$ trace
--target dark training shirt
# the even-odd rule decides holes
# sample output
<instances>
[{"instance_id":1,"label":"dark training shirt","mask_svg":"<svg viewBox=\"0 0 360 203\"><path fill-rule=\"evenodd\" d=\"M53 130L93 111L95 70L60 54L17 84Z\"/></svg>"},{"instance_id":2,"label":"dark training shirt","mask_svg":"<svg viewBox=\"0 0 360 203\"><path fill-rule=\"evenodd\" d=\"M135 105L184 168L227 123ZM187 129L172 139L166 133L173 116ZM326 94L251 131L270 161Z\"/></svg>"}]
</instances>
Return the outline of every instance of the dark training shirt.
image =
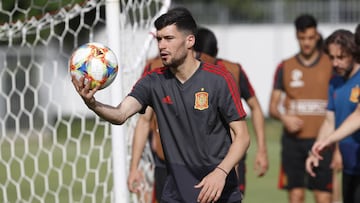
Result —
<instances>
[{"instance_id":1,"label":"dark training shirt","mask_svg":"<svg viewBox=\"0 0 360 203\"><path fill-rule=\"evenodd\" d=\"M151 106L154 110L157 116L163 146L169 172L170 178L165 185L164 191L165 197L169 201L177 200L188 202L196 202L196 198L200 190L193 187L198 183L221 162L227 153L231 142L231 138L228 123L245 118L246 114L243 109L239 94L238 88L231 74L222 67L213 65L208 63L202 63L197 71L183 84L172 74L168 68L159 68L145 74L135 85L129 95L137 99L143 106L142 113L147 106ZM241 195L237 188L236 175L233 169L227 179L222 198L236 201L241 199ZM173 194L175 190L177 193Z\"/></svg>"}]
</instances>

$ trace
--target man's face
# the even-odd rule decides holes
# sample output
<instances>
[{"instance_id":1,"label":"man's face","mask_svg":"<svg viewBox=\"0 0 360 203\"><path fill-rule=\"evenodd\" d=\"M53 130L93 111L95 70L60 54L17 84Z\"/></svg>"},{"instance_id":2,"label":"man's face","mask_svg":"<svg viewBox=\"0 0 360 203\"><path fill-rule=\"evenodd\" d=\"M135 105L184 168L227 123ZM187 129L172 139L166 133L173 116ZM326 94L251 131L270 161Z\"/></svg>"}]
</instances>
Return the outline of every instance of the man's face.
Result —
<instances>
[{"instance_id":1,"label":"man's face","mask_svg":"<svg viewBox=\"0 0 360 203\"><path fill-rule=\"evenodd\" d=\"M187 56L188 50L192 48L193 44L195 41L194 35L189 35L183 32L180 32L174 24L165 27L162 29L157 31L156 37L158 42L158 46L161 58L164 66L171 67L176 67L182 64Z\"/></svg>"},{"instance_id":2,"label":"man's face","mask_svg":"<svg viewBox=\"0 0 360 203\"><path fill-rule=\"evenodd\" d=\"M334 67L335 72L341 76L346 77L351 71L354 65L354 60L351 54L347 53L346 53L342 50L340 45L332 43L333 44L329 44L328 51L329 49L329 56L332 63L333 69Z\"/></svg>"},{"instance_id":3,"label":"man's face","mask_svg":"<svg viewBox=\"0 0 360 203\"><path fill-rule=\"evenodd\" d=\"M304 32L299 31L298 30L296 34L300 48L301 54L305 56L305 57L309 57L316 51L317 47L317 43L319 39L319 35L316 29L317 28L308 28L303 31Z\"/></svg>"}]
</instances>

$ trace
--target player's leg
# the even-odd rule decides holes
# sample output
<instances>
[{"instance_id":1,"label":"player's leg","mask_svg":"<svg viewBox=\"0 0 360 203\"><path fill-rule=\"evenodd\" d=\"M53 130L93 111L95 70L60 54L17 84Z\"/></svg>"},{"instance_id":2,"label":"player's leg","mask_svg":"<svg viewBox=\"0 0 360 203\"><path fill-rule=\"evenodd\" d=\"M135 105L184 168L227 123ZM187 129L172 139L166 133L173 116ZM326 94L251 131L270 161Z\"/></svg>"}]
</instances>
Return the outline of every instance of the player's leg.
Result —
<instances>
[{"instance_id":1,"label":"player's leg","mask_svg":"<svg viewBox=\"0 0 360 203\"><path fill-rule=\"evenodd\" d=\"M315 202L318 203L332 203L332 193L324 191L317 190L313 190L313 191L315 198Z\"/></svg>"},{"instance_id":2,"label":"player's leg","mask_svg":"<svg viewBox=\"0 0 360 203\"><path fill-rule=\"evenodd\" d=\"M289 203L303 203L305 200L305 189L303 188L293 188L288 190L289 192Z\"/></svg>"},{"instance_id":3,"label":"player's leg","mask_svg":"<svg viewBox=\"0 0 360 203\"><path fill-rule=\"evenodd\" d=\"M281 169L279 179L279 185L278 185L280 189L284 189L288 191L288 199L289 203L303 203L305 199L305 163L304 159L301 145L299 145L300 140L289 136L283 135L281 141L282 148L281 155Z\"/></svg>"},{"instance_id":4,"label":"player's leg","mask_svg":"<svg viewBox=\"0 0 360 203\"><path fill-rule=\"evenodd\" d=\"M342 194L341 191L341 186L340 175L341 173L337 171L334 171L333 174L333 186L332 199L332 203L339 203L343 202L340 200L342 200L341 195Z\"/></svg>"}]
</instances>

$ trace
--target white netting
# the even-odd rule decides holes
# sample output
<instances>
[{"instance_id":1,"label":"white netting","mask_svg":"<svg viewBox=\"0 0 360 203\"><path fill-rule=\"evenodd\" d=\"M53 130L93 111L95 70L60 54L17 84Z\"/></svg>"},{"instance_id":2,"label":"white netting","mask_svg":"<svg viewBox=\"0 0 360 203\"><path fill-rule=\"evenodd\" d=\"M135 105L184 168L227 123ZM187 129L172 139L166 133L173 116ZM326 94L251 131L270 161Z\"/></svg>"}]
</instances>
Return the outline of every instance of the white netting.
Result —
<instances>
[{"instance_id":1,"label":"white netting","mask_svg":"<svg viewBox=\"0 0 360 203\"><path fill-rule=\"evenodd\" d=\"M105 0L39 0L25 1L9 0L0 2L0 144L0 202L110 202L114 199L112 162L111 129L110 125L97 117L86 108L72 86L68 72L67 62L72 51L81 44L95 41L107 44L106 26L109 19L105 19ZM120 0L121 24L120 36L112 36L120 38L121 50L119 57L123 94L127 93L140 74L146 58L153 53L150 30L154 19L168 8L170 0ZM128 141L127 149L131 148L131 137L135 123L135 117L125 124ZM96 96L104 102L111 101L110 91L103 89ZM141 166L150 169L151 156L148 152L145 156ZM132 202L143 202L142 197L132 198ZM147 176L151 177L151 169ZM148 178L150 184L152 179Z\"/></svg>"}]
</instances>

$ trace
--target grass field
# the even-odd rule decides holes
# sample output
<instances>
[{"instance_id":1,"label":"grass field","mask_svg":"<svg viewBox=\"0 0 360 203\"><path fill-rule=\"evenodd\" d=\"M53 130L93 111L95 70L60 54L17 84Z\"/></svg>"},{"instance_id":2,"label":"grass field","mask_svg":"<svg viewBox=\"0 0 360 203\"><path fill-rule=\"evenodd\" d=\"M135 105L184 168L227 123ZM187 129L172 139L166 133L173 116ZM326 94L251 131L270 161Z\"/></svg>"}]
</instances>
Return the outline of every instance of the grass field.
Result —
<instances>
[{"instance_id":1,"label":"grass field","mask_svg":"<svg viewBox=\"0 0 360 203\"><path fill-rule=\"evenodd\" d=\"M99 137L93 140L89 136L85 136L81 141L66 145L63 150L57 149L51 153L47 154L43 152L38 156L38 160L34 160L30 158L23 159L24 165L31 166L38 162L38 170L49 176L37 177L35 184L35 192L43 195L46 189L42 186L44 181L50 181L50 185L48 189L56 191L60 189L62 192L58 195L50 196L47 202L54 202L55 198L60 202L79 201L83 198L85 193L90 196L86 197L90 200L92 195L99 202L98 200L110 197L103 197L108 195L112 187L111 167L107 162L101 162L110 158L111 152L110 138ZM247 185L244 203L261 203L265 202L274 203L287 203L287 192L277 189L277 183L279 168L281 123L267 118L266 123L266 133L267 143L270 165L268 172L264 177L259 178L254 174L253 163L255 155L256 145L255 137L252 129L252 125L250 121L248 123L249 129L252 136L252 143L248 152L247 165ZM1 160L0 163L0 185L5 186L0 188L0 200L7 194L11 201L14 202L20 199L29 200L32 195L31 188L33 187L22 177L21 173L31 176L35 172L32 170L18 171L20 162L16 161L10 151L12 149L10 142L4 141L0 143ZM99 149L89 153L89 147L99 144L106 142L105 152L100 153ZM9 171L12 171L12 179L20 184L22 192L16 190L13 183L7 181L9 177ZM38 146L29 143L27 154L36 154ZM26 153L22 147L15 147L17 157L23 157ZM312 194L307 192L306 203L314 203ZM76 164L72 166L64 165L65 160L76 160ZM44 142L43 147L50 149L55 146L49 141ZM9 170L5 169L6 160L14 159ZM85 169L86 164L97 170L89 174ZM50 162L60 168L60 172L49 168ZM73 189L63 187L60 185L71 182L75 179L71 187ZM94 192L94 185L104 185L100 191ZM61 178L61 182L58 181L58 172L67 174ZM80 183L86 181L86 188L82 188ZM25 144L17 141L17 145L23 145ZM93 178L98 176L98 182ZM64 157L65 150L67 152Z\"/></svg>"},{"instance_id":2,"label":"grass field","mask_svg":"<svg viewBox=\"0 0 360 203\"><path fill-rule=\"evenodd\" d=\"M280 147L281 127L281 123L275 120L267 119L265 129L269 159L270 166L268 171L265 176L260 178L256 176L253 170L256 146L256 142L254 134L252 127L251 122L248 122L248 126L252 137L250 149L249 148L247 159L246 191L244 203L261 203L265 202L274 203L287 203L287 195L286 191L281 190L277 188L278 181L278 177L280 162ZM313 197L312 193L307 192L306 197L306 203L314 203Z\"/></svg>"}]
</instances>

